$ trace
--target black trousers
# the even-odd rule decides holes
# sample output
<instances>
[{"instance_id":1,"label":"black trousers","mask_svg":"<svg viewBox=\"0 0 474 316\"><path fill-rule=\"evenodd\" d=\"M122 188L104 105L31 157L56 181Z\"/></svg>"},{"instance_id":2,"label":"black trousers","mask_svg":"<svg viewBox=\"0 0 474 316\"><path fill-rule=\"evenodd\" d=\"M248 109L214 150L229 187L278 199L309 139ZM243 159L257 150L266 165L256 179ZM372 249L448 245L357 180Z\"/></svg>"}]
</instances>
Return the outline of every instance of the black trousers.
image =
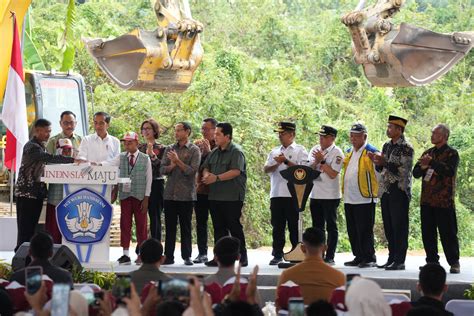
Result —
<instances>
[{"instance_id":1,"label":"black trousers","mask_svg":"<svg viewBox=\"0 0 474 316\"><path fill-rule=\"evenodd\" d=\"M327 244L328 248L325 255L325 259L334 259L336 249L338 240L337 215L337 209L340 203L340 199L310 199L310 207L313 227L318 228L325 232L327 228Z\"/></svg>"},{"instance_id":2,"label":"black trousers","mask_svg":"<svg viewBox=\"0 0 474 316\"><path fill-rule=\"evenodd\" d=\"M35 232L36 227L38 223L42 208L43 204L43 199L36 199L21 197L17 197L16 207L17 211L17 244L14 250L16 252L20 245L24 242L29 242Z\"/></svg>"},{"instance_id":3,"label":"black trousers","mask_svg":"<svg viewBox=\"0 0 474 316\"><path fill-rule=\"evenodd\" d=\"M161 215L163 210L164 202L163 198L164 188L164 179L157 179L152 181L151 194L150 192L148 215L149 213L150 225L150 233L151 237L157 239L161 241L162 236L161 219Z\"/></svg>"},{"instance_id":4,"label":"black trousers","mask_svg":"<svg viewBox=\"0 0 474 316\"><path fill-rule=\"evenodd\" d=\"M383 193L381 200L381 204L383 224L386 238L388 243L389 256L388 261L397 263L398 264L405 262L408 245L408 238L409 218L408 220L409 204L410 200L404 191L400 190L396 184L390 186L389 193Z\"/></svg>"},{"instance_id":5,"label":"black trousers","mask_svg":"<svg viewBox=\"0 0 474 316\"><path fill-rule=\"evenodd\" d=\"M196 217L196 223L197 243L198 247L199 255L207 255L208 249L207 243L208 237L208 223L210 204L208 199L208 195L204 194L197 194L197 200L195 204L194 209Z\"/></svg>"},{"instance_id":6,"label":"black trousers","mask_svg":"<svg viewBox=\"0 0 474 316\"><path fill-rule=\"evenodd\" d=\"M375 262L376 260L374 245L374 235L373 231L375 219L375 203L369 203L365 204L344 204L346 220L347 230L353 254L356 260L368 262Z\"/></svg>"},{"instance_id":7,"label":"black trousers","mask_svg":"<svg viewBox=\"0 0 474 316\"><path fill-rule=\"evenodd\" d=\"M210 200L210 212L214 228L214 242L216 243L222 237L230 235L240 240L240 248L241 260L246 260L247 256L246 243L242 225L240 221L241 214L243 205L243 201L222 201Z\"/></svg>"},{"instance_id":8,"label":"black trousers","mask_svg":"<svg viewBox=\"0 0 474 316\"><path fill-rule=\"evenodd\" d=\"M438 208L425 205L421 205L421 219L422 237L426 255L426 262L439 262L437 235L437 230L438 230L445 255L448 262L451 265L459 263L459 244L457 234L458 230L457 225L456 213L454 208Z\"/></svg>"},{"instance_id":9,"label":"black trousers","mask_svg":"<svg viewBox=\"0 0 474 316\"><path fill-rule=\"evenodd\" d=\"M284 253L283 249L285 245L285 229L288 224L289 236L292 247L296 247L298 243L298 211L291 197L275 197L270 199L271 222L272 226L272 256L282 258Z\"/></svg>"},{"instance_id":10,"label":"black trousers","mask_svg":"<svg viewBox=\"0 0 474 316\"><path fill-rule=\"evenodd\" d=\"M192 246L191 223L193 207L193 201L180 201L164 200L165 224L166 233L165 244L165 248L164 252L167 258L174 261L174 254L176 239L178 219L179 221L181 236L181 256L183 260L191 258Z\"/></svg>"}]
</instances>

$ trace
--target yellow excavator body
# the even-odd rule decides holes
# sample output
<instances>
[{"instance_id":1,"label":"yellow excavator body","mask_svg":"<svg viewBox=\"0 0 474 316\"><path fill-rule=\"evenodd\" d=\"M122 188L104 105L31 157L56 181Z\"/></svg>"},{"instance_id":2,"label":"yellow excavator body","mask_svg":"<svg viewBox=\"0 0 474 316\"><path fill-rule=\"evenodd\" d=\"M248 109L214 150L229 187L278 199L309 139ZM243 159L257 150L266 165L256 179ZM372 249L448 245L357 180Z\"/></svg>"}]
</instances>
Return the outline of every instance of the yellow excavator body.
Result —
<instances>
[{"instance_id":1,"label":"yellow excavator body","mask_svg":"<svg viewBox=\"0 0 474 316\"><path fill-rule=\"evenodd\" d=\"M107 76L122 89L131 90L169 92L183 92L189 87L194 73L202 60L203 52L199 35L204 30L201 23L192 19L187 0L157 0L154 7L158 22L158 29L151 31L136 29L126 34L111 40L85 38L84 41L88 51Z\"/></svg>"}]
</instances>

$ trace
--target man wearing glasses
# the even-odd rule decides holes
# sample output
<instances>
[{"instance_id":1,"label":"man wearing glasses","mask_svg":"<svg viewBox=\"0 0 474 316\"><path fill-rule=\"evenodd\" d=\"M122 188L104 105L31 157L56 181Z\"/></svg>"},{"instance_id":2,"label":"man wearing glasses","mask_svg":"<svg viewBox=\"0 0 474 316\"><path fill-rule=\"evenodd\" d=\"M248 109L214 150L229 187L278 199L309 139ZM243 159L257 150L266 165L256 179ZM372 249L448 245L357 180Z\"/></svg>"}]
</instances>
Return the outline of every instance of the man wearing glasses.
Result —
<instances>
[{"instance_id":1,"label":"man wearing glasses","mask_svg":"<svg viewBox=\"0 0 474 316\"><path fill-rule=\"evenodd\" d=\"M283 260L283 250L285 243L285 229L288 222L289 237L293 248L298 245L298 210L297 210L287 186L287 181L281 176L280 171L287 169L290 166L301 164L307 160L308 154L304 146L295 143L296 125L291 122L280 122L274 132L278 133L278 137L281 145L274 148L268 156L267 161L264 167L264 172L270 175L271 188L270 195L270 205L273 243L272 244L272 252L273 258L269 264L276 265Z\"/></svg>"},{"instance_id":2,"label":"man wearing glasses","mask_svg":"<svg viewBox=\"0 0 474 316\"><path fill-rule=\"evenodd\" d=\"M81 136L74 133L77 123L75 114L70 111L65 111L61 113L59 124L62 130L63 131L50 138L46 146L46 151L50 154L62 154L60 140L68 139L72 144L72 157L76 157L82 139ZM61 244L62 236L59 230L56 219L56 213L55 209L57 204L63 199L63 184L50 184L48 191L48 198L46 214L45 228L51 235L55 244Z\"/></svg>"},{"instance_id":3,"label":"man wearing glasses","mask_svg":"<svg viewBox=\"0 0 474 316\"><path fill-rule=\"evenodd\" d=\"M191 225L193 205L196 200L196 176L200 163L201 155L198 147L189 141L192 129L190 124L186 122L180 122L175 125L175 135L176 143L167 147L161 165L160 170L162 174L167 176L167 181L165 186L164 197L165 227L166 231L165 248L165 254L166 258L163 264L167 265L174 264L174 254L176 239L176 234L178 219L181 232L181 255L185 265L194 265L191 260L192 244Z\"/></svg>"},{"instance_id":4,"label":"man wearing glasses","mask_svg":"<svg viewBox=\"0 0 474 316\"><path fill-rule=\"evenodd\" d=\"M202 169L197 176L197 200L194 207L196 218L196 225L197 241L199 253L193 262L196 263L204 263L208 261L207 253L208 249L207 245L208 235L208 221L210 208L208 199L209 189L208 185L204 184L202 181ZM215 132L218 121L213 118L207 118L202 121L201 131L203 138L199 139L194 142L199 148L201 152L201 160L200 165L202 165L211 151L216 147L215 138Z\"/></svg>"}]
</instances>

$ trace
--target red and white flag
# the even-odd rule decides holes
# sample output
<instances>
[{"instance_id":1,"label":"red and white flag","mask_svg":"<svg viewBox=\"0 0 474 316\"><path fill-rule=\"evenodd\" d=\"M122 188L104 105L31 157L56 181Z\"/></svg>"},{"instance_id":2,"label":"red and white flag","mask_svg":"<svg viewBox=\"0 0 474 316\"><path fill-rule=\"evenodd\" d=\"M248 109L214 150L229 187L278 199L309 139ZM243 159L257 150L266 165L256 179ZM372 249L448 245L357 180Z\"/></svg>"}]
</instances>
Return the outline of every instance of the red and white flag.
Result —
<instances>
[{"instance_id":1,"label":"red and white flag","mask_svg":"<svg viewBox=\"0 0 474 316\"><path fill-rule=\"evenodd\" d=\"M13 22L14 26L13 37L13 42L11 56L11 60L2 111L2 120L7 129L6 140L6 146L4 160L5 166L11 170L16 170L17 175L20 168L23 150L24 145L29 141L25 94L24 75L23 71L21 51L17 25L16 18L13 14Z\"/></svg>"}]
</instances>

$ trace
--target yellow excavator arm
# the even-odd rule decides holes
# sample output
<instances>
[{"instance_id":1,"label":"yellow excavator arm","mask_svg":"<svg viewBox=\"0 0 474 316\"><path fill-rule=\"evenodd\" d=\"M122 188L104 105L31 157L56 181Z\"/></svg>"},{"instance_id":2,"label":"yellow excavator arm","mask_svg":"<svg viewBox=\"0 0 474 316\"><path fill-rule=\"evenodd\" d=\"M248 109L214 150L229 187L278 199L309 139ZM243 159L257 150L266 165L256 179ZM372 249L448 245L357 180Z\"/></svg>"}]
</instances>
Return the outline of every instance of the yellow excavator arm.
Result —
<instances>
[{"instance_id":1,"label":"yellow excavator arm","mask_svg":"<svg viewBox=\"0 0 474 316\"><path fill-rule=\"evenodd\" d=\"M158 22L158 29L151 31L136 29L129 33L111 40L83 38L87 49L104 73L122 89L148 91L171 92L184 92L191 83L194 72L202 61L203 51L199 35L203 30L203 25L199 22L192 19L188 0L156 0L154 8Z\"/></svg>"},{"instance_id":2,"label":"yellow excavator arm","mask_svg":"<svg viewBox=\"0 0 474 316\"><path fill-rule=\"evenodd\" d=\"M390 18L399 11L405 0L378 0L376 4L365 8L365 0L361 0L355 10L343 16L342 21L349 29L352 39L355 62L363 65L364 71L367 78L374 86L397 87L418 86L428 84L445 74L460 60L469 53L474 41L474 32L457 32L450 34L443 34L430 31L404 22L397 26L392 24Z\"/></svg>"}]
</instances>

